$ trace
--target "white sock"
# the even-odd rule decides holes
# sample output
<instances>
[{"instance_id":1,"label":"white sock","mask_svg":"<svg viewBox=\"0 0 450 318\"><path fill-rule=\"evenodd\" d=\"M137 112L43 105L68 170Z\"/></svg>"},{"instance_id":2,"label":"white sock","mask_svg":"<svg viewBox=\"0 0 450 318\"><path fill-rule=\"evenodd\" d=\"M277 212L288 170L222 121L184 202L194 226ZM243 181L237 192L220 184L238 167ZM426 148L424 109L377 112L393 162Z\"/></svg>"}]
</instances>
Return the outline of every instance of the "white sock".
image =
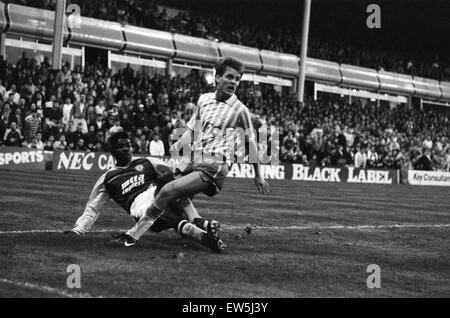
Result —
<instances>
[{"instance_id":1,"label":"white sock","mask_svg":"<svg viewBox=\"0 0 450 318\"><path fill-rule=\"evenodd\" d=\"M154 219L145 214L135 225L133 228L126 232L126 234L130 235L132 237L136 240L139 240L142 236L152 225L154 221Z\"/></svg>"},{"instance_id":2,"label":"white sock","mask_svg":"<svg viewBox=\"0 0 450 318\"><path fill-rule=\"evenodd\" d=\"M184 220L179 223L177 228L179 233L183 236L191 237L192 238L198 241L201 241L203 236L206 232L202 230L193 224L188 222Z\"/></svg>"},{"instance_id":3,"label":"white sock","mask_svg":"<svg viewBox=\"0 0 450 318\"><path fill-rule=\"evenodd\" d=\"M195 218L200 218L200 216L194 205L192 203L190 199L188 198L187 197L186 203L188 203L184 208L184 212L185 212L188 219L191 223L193 222Z\"/></svg>"}]
</instances>

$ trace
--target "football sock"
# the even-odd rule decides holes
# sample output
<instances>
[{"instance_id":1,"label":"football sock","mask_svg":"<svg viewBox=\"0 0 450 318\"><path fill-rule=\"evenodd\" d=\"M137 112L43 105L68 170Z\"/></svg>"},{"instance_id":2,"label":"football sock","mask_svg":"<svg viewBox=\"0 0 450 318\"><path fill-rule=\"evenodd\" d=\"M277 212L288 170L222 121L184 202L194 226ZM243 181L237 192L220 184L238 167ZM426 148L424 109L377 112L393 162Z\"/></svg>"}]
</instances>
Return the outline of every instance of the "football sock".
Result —
<instances>
[{"instance_id":1,"label":"football sock","mask_svg":"<svg viewBox=\"0 0 450 318\"><path fill-rule=\"evenodd\" d=\"M208 231L208 229L209 221L205 219L200 217L196 217L195 219L194 217L193 223L198 227L206 231Z\"/></svg>"},{"instance_id":2,"label":"football sock","mask_svg":"<svg viewBox=\"0 0 450 318\"><path fill-rule=\"evenodd\" d=\"M164 213L165 212L153 203L147 211L145 215L135 224L136 225L125 234L132 236L135 240L139 240L144 233L151 227L155 219L156 219Z\"/></svg>"},{"instance_id":3,"label":"football sock","mask_svg":"<svg viewBox=\"0 0 450 318\"><path fill-rule=\"evenodd\" d=\"M190 204L184 208L184 210L187 216L189 221L192 222L197 218L201 218L197 210L194 205L193 205L191 201L189 201Z\"/></svg>"},{"instance_id":4,"label":"football sock","mask_svg":"<svg viewBox=\"0 0 450 318\"><path fill-rule=\"evenodd\" d=\"M134 238L135 240L139 240L144 233L151 227L155 219L147 215L144 215L135 225L132 229L129 230L125 233L127 234Z\"/></svg>"},{"instance_id":5,"label":"football sock","mask_svg":"<svg viewBox=\"0 0 450 318\"><path fill-rule=\"evenodd\" d=\"M202 238L205 233L206 232L202 230L193 224L185 220L184 220L179 223L177 228L180 235L190 237L196 240L201 242Z\"/></svg>"}]
</instances>

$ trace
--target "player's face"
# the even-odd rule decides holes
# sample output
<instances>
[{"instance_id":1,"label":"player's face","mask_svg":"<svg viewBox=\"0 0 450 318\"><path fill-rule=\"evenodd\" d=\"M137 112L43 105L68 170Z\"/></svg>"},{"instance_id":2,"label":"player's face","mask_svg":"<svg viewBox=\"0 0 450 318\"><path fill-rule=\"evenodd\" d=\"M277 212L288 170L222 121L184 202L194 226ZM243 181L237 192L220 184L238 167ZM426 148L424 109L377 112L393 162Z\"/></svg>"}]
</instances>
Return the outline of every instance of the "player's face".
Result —
<instances>
[{"instance_id":1,"label":"player's face","mask_svg":"<svg viewBox=\"0 0 450 318\"><path fill-rule=\"evenodd\" d=\"M229 97L234 94L239 84L241 77L241 76L238 71L230 67L227 67L223 75L221 76L217 75L217 89L223 97L224 96Z\"/></svg>"},{"instance_id":2,"label":"player's face","mask_svg":"<svg viewBox=\"0 0 450 318\"><path fill-rule=\"evenodd\" d=\"M114 148L110 151L119 164L125 164L131 161L131 143L129 139L119 139L116 144Z\"/></svg>"}]
</instances>

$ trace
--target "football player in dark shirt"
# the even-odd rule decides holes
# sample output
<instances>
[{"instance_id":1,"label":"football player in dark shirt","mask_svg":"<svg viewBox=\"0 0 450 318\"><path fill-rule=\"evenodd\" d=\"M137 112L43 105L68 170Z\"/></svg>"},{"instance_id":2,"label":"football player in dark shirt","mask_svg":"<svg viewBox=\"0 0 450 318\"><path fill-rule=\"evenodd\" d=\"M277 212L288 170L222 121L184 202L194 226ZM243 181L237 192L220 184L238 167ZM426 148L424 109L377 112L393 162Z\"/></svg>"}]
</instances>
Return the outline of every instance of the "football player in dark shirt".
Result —
<instances>
[{"instance_id":1,"label":"football player in dark shirt","mask_svg":"<svg viewBox=\"0 0 450 318\"><path fill-rule=\"evenodd\" d=\"M142 217L153 202L157 193L167 183L175 179L169 166L159 159L153 158L139 158L132 161L131 150L131 142L127 133L123 131L113 133L109 139L112 154L116 161L116 165L101 176L96 183L92 191L82 216L78 218L74 227L64 233L77 234L81 235L88 232L99 216L101 208L109 199L113 200L125 210L136 222ZM193 238L217 253L221 252L225 246L219 236L220 227L219 222L202 219L188 197L172 203L163 213L154 216L154 222L150 228L153 232L159 232L166 229L172 228L181 235ZM127 247L133 245L137 242L128 233L120 233L113 236L116 241Z\"/></svg>"}]
</instances>

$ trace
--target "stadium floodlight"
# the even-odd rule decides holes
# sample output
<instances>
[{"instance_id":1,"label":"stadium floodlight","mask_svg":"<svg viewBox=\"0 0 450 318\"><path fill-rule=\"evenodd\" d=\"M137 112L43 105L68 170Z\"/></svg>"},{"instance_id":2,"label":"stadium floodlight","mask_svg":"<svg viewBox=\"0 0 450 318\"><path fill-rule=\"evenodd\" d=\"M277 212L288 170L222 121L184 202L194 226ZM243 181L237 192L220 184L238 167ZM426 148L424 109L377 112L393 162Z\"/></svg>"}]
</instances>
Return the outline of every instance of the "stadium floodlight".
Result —
<instances>
[{"instance_id":1,"label":"stadium floodlight","mask_svg":"<svg viewBox=\"0 0 450 318\"><path fill-rule=\"evenodd\" d=\"M308 41L309 27L310 16L311 0L304 0L303 24L302 30L301 49L300 53L299 74L298 81L297 102L303 102L306 66L307 50Z\"/></svg>"},{"instance_id":2,"label":"stadium floodlight","mask_svg":"<svg viewBox=\"0 0 450 318\"><path fill-rule=\"evenodd\" d=\"M63 40L64 34L65 18L66 0L57 0L56 3L54 26L53 48L52 55L52 68L57 70L61 69L62 53Z\"/></svg>"}]
</instances>

